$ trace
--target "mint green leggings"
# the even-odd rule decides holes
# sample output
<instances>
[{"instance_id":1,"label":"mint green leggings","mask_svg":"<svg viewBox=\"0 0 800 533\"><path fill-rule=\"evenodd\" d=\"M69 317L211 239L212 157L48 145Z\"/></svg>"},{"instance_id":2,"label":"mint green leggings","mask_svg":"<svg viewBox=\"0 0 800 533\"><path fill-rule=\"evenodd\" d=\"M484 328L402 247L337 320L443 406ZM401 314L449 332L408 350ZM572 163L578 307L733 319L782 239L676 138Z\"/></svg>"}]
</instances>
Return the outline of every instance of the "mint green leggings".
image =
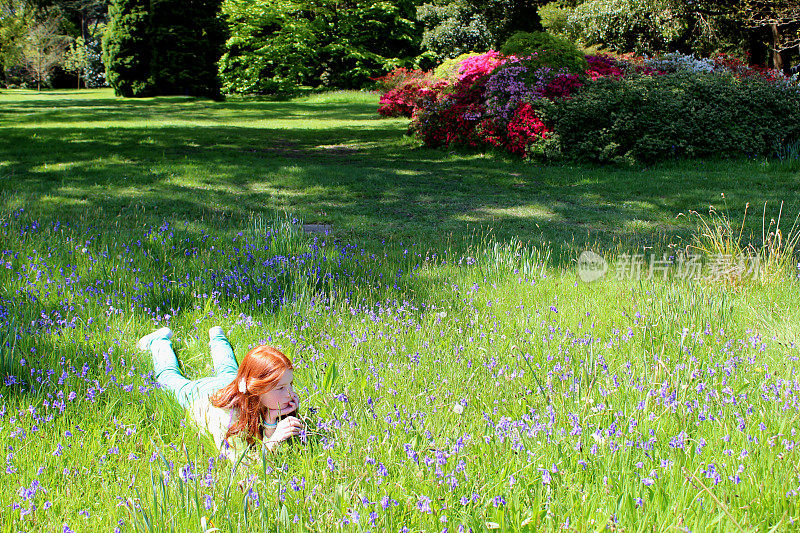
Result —
<instances>
[{"instance_id":1,"label":"mint green leggings","mask_svg":"<svg viewBox=\"0 0 800 533\"><path fill-rule=\"evenodd\" d=\"M194 380L189 380L181 374L177 358L172 348L171 342L167 337L154 339L150 343L153 360L154 373L157 381L162 388L173 393L181 406L188 409L190 405L195 399L209 396L234 381L238 370L238 364L230 344L224 334L220 333L210 340L209 345L214 368L214 376L206 377Z\"/></svg>"}]
</instances>

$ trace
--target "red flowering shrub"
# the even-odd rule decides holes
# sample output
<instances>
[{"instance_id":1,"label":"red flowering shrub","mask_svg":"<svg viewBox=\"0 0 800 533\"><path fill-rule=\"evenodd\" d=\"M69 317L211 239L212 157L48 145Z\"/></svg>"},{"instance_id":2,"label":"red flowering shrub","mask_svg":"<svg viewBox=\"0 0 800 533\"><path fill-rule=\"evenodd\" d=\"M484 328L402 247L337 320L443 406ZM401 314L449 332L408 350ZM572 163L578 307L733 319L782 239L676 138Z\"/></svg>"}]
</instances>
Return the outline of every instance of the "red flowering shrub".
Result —
<instances>
[{"instance_id":1,"label":"red flowering shrub","mask_svg":"<svg viewBox=\"0 0 800 533\"><path fill-rule=\"evenodd\" d=\"M527 156L530 146L539 140L544 139L550 131L546 126L530 104L525 103L518 108L515 113L507 128L507 139L506 148L512 153L522 156Z\"/></svg>"},{"instance_id":2,"label":"red flowering shrub","mask_svg":"<svg viewBox=\"0 0 800 533\"><path fill-rule=\"evenodd\" d=\"M548 130L530 103L526 100L511 103L507 114L499 113L487 106L487 83L507 60L494 52L466 58L459 70L459 79L449 94L443 94L440 99L427 101L415 110L410 129L418 134L427 146L436 147L453 145L477 148L490 146L505 149L512 153L523 156L530 155L530 148L536 143L545 138ZM542 76L534 76L537 80L535 91L531 93L544 98L567 98L581 86L578 74L558 73L546 68L537 70ZM516 86L523 82L512 79L498 79L494 81L513 93ZM527 68L519 65L516 70Z\"/></svg>"},{"instance_id":3,"label":"red flowering shrub","mask_svg":"<svg viewBox=\"0 0 800 533\"><path fill-rule=\"evenodd\" d=\"M375 82L377 90L385 93L409 82L417 80L423 80L430 77L430 74L420 70L401 67L395 69L383 76L369 79Z\"/></svg>"},{"instance_id":4,"label":"red flowering shrub","mask_svg":"<svg viewBox=\"0 0 800 533\"><path fill-rule=\"evenodd\" d=\"M412 123L412 128L422 139L427 146L434 147L455 145L476 148L488 146L505 149L517 155L524 156L530 155L530 147L546 137L549 131L530 103L524 103L516 109L507 124L486 115L485 88L487 77L483 76L474 81L464 80L456 85L454 92L440 101L427 103L416 111ZM577 75L562 75L560 83L555 83L553 93L566 94L577 84Z\"/></svg>"},{"instance_id":5,"label":"red flowering shrub","mask_svg":"<svg viewBox=\"0 0 800 533\"><path fill-rule=\"evenodd\" d=\"M597 55L586 56L586 59L589 65L586 72L590 79L594 80L603 77L611 77L620 78L624 77L625 73L610 56L599 54Z\"/></svg>"},{"instance_id":6,"label":"red flowering shrub","mask_svg":"<svg viewBox=\"0 0 800 533\"><path fill-rule=\"evenodd\" d=\"M482 119L486 109L484 100L486 76L477 79L465 78L455 84L452 93L438 100L428 100L415 110L410 129L418 133L426 145L433 147L452 145L460 145L474 147L481 146L482 142L476 128Z\"/></svg>"},{"instance_id":7,"label":"red flowering shrub","mask_svg":"<svg viewBox=\"0 0 800 533\"><path fill-rule=\"evenodd\" d=\"M781 81L785 81L785 76L779 71L765 67L748 65L747 63L733 56L725 54L719 54L713 58L716 70L726 70L730 72L737 78L760 77L772 82Z\"/></svg>"},{"instance_id":8,"label":"red flowering shrub","mask_svg":"<svg viewBox=\"0 0 800 533\"><path fill-rule=\"evenodd\" d=\"M381 116L392 117L406 116L411 117L415 109L425 102L438 99L441 89L447 86L447 82L441 81L435 81L431 78L409 80L383 94L380 98L378 112Z\"/></svg>"},{"instance_id":9,"label":"red flowering shrub","mask_svg":"<svg viewBox=\"0 0 800 533\"><path fill-rule=\"evenodd\" d=\"M583 85L579 80L579 76L575 74L560 74L549 81L542 92L542 96L549 99L560 98L568 98Z\"/></svg>"}]
</instances>

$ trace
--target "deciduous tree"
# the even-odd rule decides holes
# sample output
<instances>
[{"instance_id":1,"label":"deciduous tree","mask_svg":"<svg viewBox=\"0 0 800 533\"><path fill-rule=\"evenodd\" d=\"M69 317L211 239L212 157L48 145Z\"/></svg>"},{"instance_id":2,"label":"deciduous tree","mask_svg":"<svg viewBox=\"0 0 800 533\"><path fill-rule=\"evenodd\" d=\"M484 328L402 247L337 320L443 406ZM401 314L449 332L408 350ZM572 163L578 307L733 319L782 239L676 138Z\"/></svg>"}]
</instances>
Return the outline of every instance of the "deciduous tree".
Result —
<instances>
[{"instance_id":1,"label":"deciduous tree","mask_svg":"<svg viewBox=\"0 0 800 533\"><path fill-rule=\"evenodd\" d=\"M22 47L22 56L26 71L37 84L37 90L41 90L41 85L48 82L55 68L63 63L69 42L67 37L60 32L61 20L55 17L49 17L40 20L29 26L25 40Z\"/></svg>"}]
</instances>

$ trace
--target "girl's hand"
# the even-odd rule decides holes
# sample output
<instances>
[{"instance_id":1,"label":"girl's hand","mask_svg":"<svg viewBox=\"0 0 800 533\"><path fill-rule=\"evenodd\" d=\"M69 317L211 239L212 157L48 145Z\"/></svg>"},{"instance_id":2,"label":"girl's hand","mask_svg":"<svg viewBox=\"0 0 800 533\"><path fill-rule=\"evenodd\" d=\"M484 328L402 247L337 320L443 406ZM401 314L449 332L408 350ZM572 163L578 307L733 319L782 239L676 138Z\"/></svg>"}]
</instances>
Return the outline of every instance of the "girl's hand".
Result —
<instances>
[{"instance_id":1,"label":"girl's hand","mask_svg":"<svg viewBox=\"0 0 800 533\"><path fill-rule=\"evenodd\" d=\"M293 416L289 416L279 422L277 427L271 437L267 440L266 445L270 451L274 450L280 442L284 441L294 436L298 436L302 430L303 424L299 419Z\"/></svg>"},{"instance_id":2,"label":"girl's hand","mask_svg":"<svg viewBox=\"0 0 800 533\"><path fill-rule=\"evenodd\" d=\"M299 401L300 401L299 397L296 392L292 391L292 398L289 405L286 410L287 413L292 413L296 412L299 406Z\"/></svg>"},{"instance_id":3,"label":"girl's hand","mask_svg":"<svg viewBox=\"0 0 800 533\"><path fill-rule=\"evenodd\" d=\"M292 394L292 398L289 404L285 409L281 410L271 409L267 409L266 422L270 424L274 424L278 417L288 414L295 413L299 405L299 397L293 390Z\"/></svg>"}]
</instances>

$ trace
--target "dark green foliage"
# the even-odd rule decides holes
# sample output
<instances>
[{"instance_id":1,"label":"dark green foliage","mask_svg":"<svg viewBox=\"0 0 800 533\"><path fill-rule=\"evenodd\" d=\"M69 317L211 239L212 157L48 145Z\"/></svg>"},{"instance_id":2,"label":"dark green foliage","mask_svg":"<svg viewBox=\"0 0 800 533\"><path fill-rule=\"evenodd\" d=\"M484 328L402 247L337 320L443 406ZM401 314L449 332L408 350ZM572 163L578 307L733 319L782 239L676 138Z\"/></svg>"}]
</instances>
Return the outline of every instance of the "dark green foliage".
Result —
<instances>
[{"instance_id":1,"label":"dark green foliage","mask_svg":"<svg viewBox=\"0 0 800 533\"><path fill-rule=\"evenodd\" d=\"M443 5L433 4L424 4L417 9L417 17L425 26L421 44L426 49L432 52L439 60L456 57L469 51L482 52L486 51L492 47L494 39L484 16L478 12L474 6L466 0L456 0Z\"/></svg>"},{"instance_id":2,"label":"dark green foliage","mask_svg":"<svg viewBox=\"0 0 800 533\"><path fill-rule=\"evenodd\" d=\"M485 18L489 29L494 39L493 46L496 49L512 35L518 31L531 32L542 30L537 7L542 4L543 0L469 0Z\"/></svg>"},{"instance_id":3,"label":"dark green foliage","mask_svg":"<svg viewBox=\"0 0 800 533\"><path fill-rule=\"evenodd\" d=\"M220 94L216 63L224 35L218 16L220 0L113 0L109 10L109 24L103 44L108 83L119 96L135 97L173 94L219 98Z\"/></svg>"},{"instance_id":4,"label":"dark green foliage","mask_svg":"<svg viewBox=\"0 0 800 533\"><path fill-rule=\"evenodd\" d=\"M776 148L800 139L800 92L756 76L741 79L717 73L692 73L655 76L635 76L623 79L603 78L586 85L576 97L551 104L544 102L540 111L557 136L561 152L568 157L600 162L651 162L670 158L719 156L730 157L771 155Z\"/></svg>"},{"instance_id":5,"label":"dark green foliage","mask_svg":"<svg viewBox=\"0 0 800 533\"><path fill-rule=\"evenodd\" d=\"M420 5L417 12L417 17L425 26L422 43L422 47L432 52L440 60L454 57L470 51L483 52L492 48L497 49L509 36L518 31L535 31L541 29L537 8L539 1L535 0L437 0Z\"/></svg>"},{"instance_id":6,"label":"dark green foliage","mask_svg":"<svg viewBox=\"0 0 800 533\"><path fill-rule=\"evenodd\" d=\"M151 65L152 76L155 81L157 93L161 95L180 95L201 96L220 98L220 86L217 76L217 62L221 53L221 46L224 41L224 29L218 16L220 0L150 0L150 17L152 58Z\"/></svg>"},{"instance_id":7,"label":"dark green foliage","mask_svg":"<svg viewBox=\"0 0 800 533\"><path fill-rule=\"evenodd\" d=\"M227 0L223 5L223 12L227 19L230 34L219 64L220 75L226 92L264 94L287 93L293 91L298 85L311 83L314 71L312 65L318 56L317 40L310 19L299 3L252 2L248 0Z\"/></svg>"},{"instance_id":8,"label":"dark green foliage","mask_svg":"<svg viewBox=\"0 0 800 533\"><path fill-rule=\"evenodd\" d=\"M114 0L109 8L109 24L103 40L103 60L106 67L106 80L118 96L135 97L149 96L155 94L156 89L151 70L151 48L149 44L149 0Z\"/></svg>"},{"instance_id":9,"label":"dark green foliage","mask_svg":"<svg viewBox=\"0 0 800 533\"><path fill-rule=\"evenodd\" d=\"M318 74L323 85L341 88L361 88L372 78L399 66L414 67L421 39L421 30L413 19L415 8L413 1L390 2L371 0L360 0L349 5L338 3L320 17L324 21L329 32L326 36L327 43L321 50L322 71Z\"/></svg>"},{"instance_id":10,"label":"dark green foliage","mask_svg":"<svg viewBox=\"0 0 800 533\"><path fill-rule=\"evenodd\" d=\"M535 54L528 62L532 68L546 66L558 69L563 68L573 73L581 73L585 71L588 65L582 51L573 43L566 39L544 32L518 32L508 38L499 51L505 55L514 55L518 57L526 57Z\"/></svg>"},{"instance_id":11,"label":"dark green foliage","mask_svg":"<svg viewBox=\"0 0 800 533\"><path fill-rule=\"evenodd\" d=\"M370 82L370 78L381 75L397 67L418 67L421 29L413 19L415 4L413 0L386 2L375 0L321 0L313 2L225 0L222 9L228 20L230 33L220 64L220 71L225 89L230 92L251 93L291 93L299 85L359 88Z\"/></svg>"}]
</instances>

